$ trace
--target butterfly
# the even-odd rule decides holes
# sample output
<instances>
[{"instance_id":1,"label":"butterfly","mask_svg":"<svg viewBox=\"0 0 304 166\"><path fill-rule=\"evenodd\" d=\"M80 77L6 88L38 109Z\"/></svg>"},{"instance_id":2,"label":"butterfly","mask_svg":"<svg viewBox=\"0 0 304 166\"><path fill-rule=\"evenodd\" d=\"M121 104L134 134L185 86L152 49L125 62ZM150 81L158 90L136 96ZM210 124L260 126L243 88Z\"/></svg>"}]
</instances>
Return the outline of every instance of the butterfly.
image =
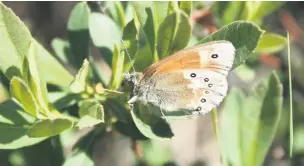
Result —
<instances>
[{"instance_id":1,"label":"butterfly","mask_svg":"<svg viewBox=\"0 0 304 166\"><path fill-rule=\"evenodd\" d=\"M235 48L231 42L222 40L199 45L179 51L170 56L158 61L147 68L142 73L128 74L125 77L125 81L133 86L132 98L127 102L131 105L139 101L142 104L156 107L160 109L163 116L168 115L186 115L191 116L204 115L212 110L212 108L219 106L223 99L227 95L228 87L227 76L233 65L235 54Z\"/></svg>"}]
</instances>

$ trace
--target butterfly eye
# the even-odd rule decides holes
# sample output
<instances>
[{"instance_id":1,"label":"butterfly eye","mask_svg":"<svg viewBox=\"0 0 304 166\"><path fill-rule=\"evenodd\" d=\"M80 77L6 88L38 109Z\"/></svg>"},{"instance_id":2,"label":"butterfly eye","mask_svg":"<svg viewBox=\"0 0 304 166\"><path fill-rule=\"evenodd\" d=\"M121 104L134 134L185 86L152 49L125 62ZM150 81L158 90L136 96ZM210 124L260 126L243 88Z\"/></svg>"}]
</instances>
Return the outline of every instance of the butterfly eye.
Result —
<instances>
[{"instance_id":1,"label":"butterfly eye","mask_svg":"<svg viewBox=\"0 0 304 166\"><path fill-rule=\"evenodd\" d=\"M197 107L196 111L201 111L201 107Z\"/></svg>"},{"instance_id":2,"label":"butterfly eye","mask_svg":"<svg viewBox=\"0 0 304 166\"><path fill-rule=\"evenodd\" d=\"M204 81L207 82L210 80L207 78L205 78Z\"/></svg>"},{"instance_id":3,"label":"butterfly eye","mask_svg":"<svg viewBox=\"0 0 304 166\"><path fill-rule=\"evenodd\" d=\"M205 97L204 99L203 97L201 100L202 103L205 103L206 101Z\"/></svg>"},{"instance_id":4,"label":"butterfly eye","mask_svg":"<svg viewBox=\"0 0 304 166\"><path fill-rule=\"evenodd\" d=\"M207 84L209 85L207 86L211 88L213 85L214 84Z\"/></svg>"},{"instance_id":5,"label":"butterfly eye","mask_svg":"<svg viewBox=\"0 0 304 166\"><path fill-rule=\"evenodd\" d=\"M196 74L195 73L191 73L190 75L192 78L196 77Z\"/></svg>"},{"instance_id":6,"label":"butterfly eye","mask_svg":"<svg viewBox=\"0 0 304 166\"><path fill-rule=\"evenodd\" d=\"M212 53L211 58L216 59L214 58L218 58L218 54L213 54Z\"/></svg>"}]
</instances>

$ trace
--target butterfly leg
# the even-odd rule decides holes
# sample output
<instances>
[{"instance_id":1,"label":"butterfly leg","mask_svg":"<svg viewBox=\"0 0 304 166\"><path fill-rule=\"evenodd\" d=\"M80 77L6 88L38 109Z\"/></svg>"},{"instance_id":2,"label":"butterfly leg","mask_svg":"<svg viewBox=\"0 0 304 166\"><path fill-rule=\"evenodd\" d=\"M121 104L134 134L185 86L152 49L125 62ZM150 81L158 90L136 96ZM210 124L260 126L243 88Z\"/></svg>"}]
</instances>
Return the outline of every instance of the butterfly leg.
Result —
<instances>
[{"instance_id":1,"label":"butterfly leg","mask_svg":"<svg viewBox=\"0 0 304 166\"><path fill-rule=\"evenodd\" d=\"M162 108L160 106L160 111L162 115L167 122L169 122L165 115L164 114Z\"/></svg>"},{"instance_id":2,"label":"butterfly leg","mask_svg":"<svg viewBox=\"0 0 304 166\"><path fill-rule=\"evenodd\" d=\"M160 111L164 119L168 122L169 122L164 113L161 105L161 101L158 101L158 105L160 109Z\"/></svg>"}]
</instances>

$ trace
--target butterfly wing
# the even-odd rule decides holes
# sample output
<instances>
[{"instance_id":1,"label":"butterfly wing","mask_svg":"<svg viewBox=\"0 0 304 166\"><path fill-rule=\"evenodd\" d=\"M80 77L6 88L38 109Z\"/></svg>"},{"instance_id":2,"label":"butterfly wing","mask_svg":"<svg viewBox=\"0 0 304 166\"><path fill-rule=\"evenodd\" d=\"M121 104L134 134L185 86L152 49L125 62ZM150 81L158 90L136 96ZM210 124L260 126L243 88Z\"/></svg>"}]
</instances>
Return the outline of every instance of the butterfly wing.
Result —
<instances>
[{"instance_id":1,"label":"butterfly wing","mask_svg":"<svg viewBox=\"0 0 304 166\"><path fill-rule=\"evenodd\" d=\"M185 111L191 114L204 114L220 104L227 92L228 87L227 78L228 72L231 68L233 64L235 53L235 49L231 42L225 41L217 41L200 45L184 50L178 52L162 60L157 62L148 68L143 73L143 78L140 82L138 88L139 99L147 103L151 103L160 107L167 113L168 113L180 110Z\"/></svg>"},{"instance_id":2,"label":"butterfly wing","mask_svg":"<svg viewBox=\"0 0 304 166\"><path fill-rule=\"evenodd\" d=\"M229 71L232 66L234 59L235 49L231 42L227 41L216 41L214 42L210 42L206 44L197 45L191 48L182 50L177 52L172 55L165 58L155 63L149 67L143 72L145 77L150 77L157 73L168 72L179 70L188 69L195 69L208 68L212 70L219 68L228 69ZM216 58L212 58L211 56L216 54L221 55Z\"/></svg>"}]
</instances>

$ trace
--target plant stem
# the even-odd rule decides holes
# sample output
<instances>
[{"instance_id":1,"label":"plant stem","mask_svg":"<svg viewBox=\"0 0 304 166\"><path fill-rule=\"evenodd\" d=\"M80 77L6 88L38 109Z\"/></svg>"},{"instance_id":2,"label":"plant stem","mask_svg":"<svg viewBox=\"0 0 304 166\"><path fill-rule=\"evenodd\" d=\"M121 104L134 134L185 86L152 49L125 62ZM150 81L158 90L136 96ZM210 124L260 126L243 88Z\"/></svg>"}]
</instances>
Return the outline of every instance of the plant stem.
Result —
<instances>
[{"instance_id":1,"label":"plant stem","mask_svg":"<svg viewBox=\"0 0 304 166\"><path fill-rule=\"evenodd\" d=\"M287 38L288 46L287 44L288 58L288 66L289 80L289 84L290 106L290 150L289 157L292 158L293 146L293 107L292 90L292 84L291 67L291 62L290 45L290 41L289 32L287 32Z\"/></svg>"}]
</instances>

